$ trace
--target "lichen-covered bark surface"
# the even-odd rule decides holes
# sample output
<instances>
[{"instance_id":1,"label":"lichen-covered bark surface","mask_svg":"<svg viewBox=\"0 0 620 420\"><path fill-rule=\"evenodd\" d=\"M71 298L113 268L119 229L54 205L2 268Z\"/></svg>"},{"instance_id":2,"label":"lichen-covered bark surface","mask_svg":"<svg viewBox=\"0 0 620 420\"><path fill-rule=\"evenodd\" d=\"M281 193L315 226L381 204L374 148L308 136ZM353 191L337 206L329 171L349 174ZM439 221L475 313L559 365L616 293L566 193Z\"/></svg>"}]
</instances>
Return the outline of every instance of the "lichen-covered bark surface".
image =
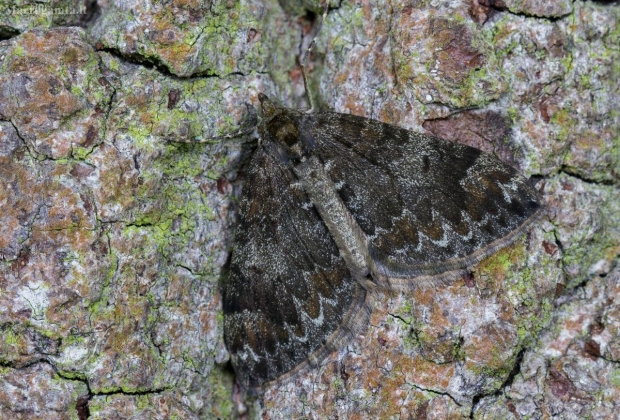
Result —
<instances>
[{"instance_id":1,"label":"lichen-covered bark surface","mask_svg":"<svg viewBox=\"0 0 620 420\"><path fill-rule=\"evenodd\" d=\"M0 419L240 418L615 418L620 406L620 270L615 267L620 248L620 5L615 1L370 0L333 2L310 65L312 93L323 108L370 117L469 144L496 155L534 179L548 206L547 216L516 244L486 259L465 278L444 286L381 297L367 330L316 368L253 399L236 388L222 339L220 282L228 256L245 163L253 144L234 139L186 146L168 140L198 140L231 132L251 122L259 91L298 107L305 103L297 57L311 37L310 1L217 1L37 3L0 1L0 214Z\"/></svg>"}]
</instances>

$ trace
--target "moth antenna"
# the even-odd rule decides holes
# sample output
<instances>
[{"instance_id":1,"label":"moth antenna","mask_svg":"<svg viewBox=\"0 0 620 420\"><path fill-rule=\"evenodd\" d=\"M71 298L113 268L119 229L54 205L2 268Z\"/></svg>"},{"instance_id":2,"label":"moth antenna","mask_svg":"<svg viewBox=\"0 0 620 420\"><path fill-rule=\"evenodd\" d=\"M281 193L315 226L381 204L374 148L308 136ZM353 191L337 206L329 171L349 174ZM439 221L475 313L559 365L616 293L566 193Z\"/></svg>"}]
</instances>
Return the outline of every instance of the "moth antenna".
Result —
<instances>
[{"instance_id":1,"label":"moth antenna","mask_svg":"<svg viewBox=\"0 0 620 420\"><path fill-rule=\"evenodd\" d=\"M309 104L309 108L304 112L309 113L314 113L314 103L309 88L307 75L306 71L306 67L309 55L316 43L316 40L321 30L327 14L329 6L329 0L326 0L322 15L316 32L313 38L305 52L300 63L304 85L305 92L308 99Z\"/></svg>"},{"instance_id":2,"label":"moth antenna","mask_svg":"<svg viewBox=\"0 0 620 420\"><path fill-rule=\"evenodd\" d=\"M246 105L250 111L249 114L250 114L246 121L250 121L250 125L246 127L246 122L242 123L239 129L230 133L218 136L213 136L198 140L180 139L166 139L170 142L203 144L201 143L213 143L218 141L223 140L231 139L241 137L249 134L253 132L258 127L259 123L259 118L256 113L254 107L250 104L246 103Z\"/></svg>"}]
</instances>

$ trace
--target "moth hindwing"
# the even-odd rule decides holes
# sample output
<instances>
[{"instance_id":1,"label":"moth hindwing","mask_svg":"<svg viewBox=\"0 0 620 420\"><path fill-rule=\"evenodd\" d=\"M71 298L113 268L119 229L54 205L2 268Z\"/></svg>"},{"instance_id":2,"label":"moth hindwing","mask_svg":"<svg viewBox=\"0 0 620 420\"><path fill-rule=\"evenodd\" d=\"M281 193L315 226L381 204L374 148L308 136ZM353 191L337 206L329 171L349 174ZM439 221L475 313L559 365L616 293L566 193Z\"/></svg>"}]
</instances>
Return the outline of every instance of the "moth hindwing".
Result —
<instances>
[{"instance_id":1,"label":"moth hindwing","mask_svg":"<svg viewBox=\"0 0 620 420\"><path fill-rule=\"evenodd\" d=\"M480 150L358 116L327 112L311 114L278 106L260 93L264 118L259 128L262 140L251 159L244 188L232 257L230 275L224 289L224 335L234 368L242 385L250 391L259 391L271 382L284 380L301 370L319 363L330 352L340 347L347 338L365 328L370 312L370 297L375 289L394 290L454 278L485 257L514 241L541 213L542 207L538 192L514 169Z\"/></svg>"}]
</instances>

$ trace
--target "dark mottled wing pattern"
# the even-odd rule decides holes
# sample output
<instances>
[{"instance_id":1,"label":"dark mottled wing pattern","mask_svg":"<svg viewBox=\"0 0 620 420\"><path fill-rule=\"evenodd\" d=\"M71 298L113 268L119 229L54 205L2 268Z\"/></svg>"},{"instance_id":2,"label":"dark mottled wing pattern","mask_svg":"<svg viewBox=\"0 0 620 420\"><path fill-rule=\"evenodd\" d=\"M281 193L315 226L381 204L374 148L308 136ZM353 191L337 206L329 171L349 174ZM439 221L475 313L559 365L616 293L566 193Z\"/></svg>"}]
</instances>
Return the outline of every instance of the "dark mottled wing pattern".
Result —
<instances>
[{"instance_id":1,"label":"dark mottled wing pattern","mask_svg":"<svg viewBox=\"0 0 620 420\"><path fill-rule=\"evenodd\" d=\"M236 234L229 278L224 286L224 336L238 377L246 389L255 390L272 381L285 379L305 366L318 362L337 345L339 336L347 336L359 317L351 317L363 306L365 293L352 278L331 236L289 167L278 163L277 145L267 142L270 154L261 145L255 153L249 166Z\"/></svg>"},{"instance_id":2,"label":"dark mottled wing pattern","mask_svg":"<svg viewBox=\"0 0 620 420\"><path fill-rule=\"evenodd\" d=\"M391 125L357 116L332 113L321 113L301 118L301 132L317 145L315 151L322 160L344 203L356 221L369 238L369 252L379 274L388 278L405 279L431 275L467 267L509 243L533 221L541 208L539 195L516 170L492 156L474 148L413 132Z\"/></svg>"},{"instance_id":3,"label":"dark mottled wing pattern","mask_svg":"<svg viewBox=\"0 0 620 420\"><path fill-rule=\"evenodd\" d=\"M260 128L262 140L250 163L237 228L229 278L224 286L224 336L237 376L245 389L257 391L274 381L284 381L306 367L318 364L328 353L340 347L351 335L366 329L373 294L363 289L413 287L425 282L447 279L511 242L536 220L542 208L538 194L516 170L479 150L360 117L334 113L309 114L277 106L264 95L259 95L265 118Z\"/></svg>"}]
</instances>

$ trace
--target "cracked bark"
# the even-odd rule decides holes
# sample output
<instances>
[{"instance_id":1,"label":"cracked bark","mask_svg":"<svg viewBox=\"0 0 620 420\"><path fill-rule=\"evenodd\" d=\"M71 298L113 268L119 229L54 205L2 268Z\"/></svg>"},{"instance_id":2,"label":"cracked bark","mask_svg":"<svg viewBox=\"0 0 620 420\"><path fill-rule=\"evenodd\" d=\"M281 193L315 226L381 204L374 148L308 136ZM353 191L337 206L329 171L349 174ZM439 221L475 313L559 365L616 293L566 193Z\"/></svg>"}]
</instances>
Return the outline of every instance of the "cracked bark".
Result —
<instances>
[{"instance_id":1,"label":"cracked bark","mask_svg":"<svg viewBox=\"0 0 620 420\"><path fill-rule=\"evenodd\" d=\"M290 105L304 106L303 83L294 57L313 34L305 2L212 2L207 6L171 2L166 8L137 1L131 15L111 1L88 8L92 21L76 18L86 29L53 27L59 20L0 15L0 204L0 418L234 418L416 417L537 418L571 412L602 418L617 412L620 389L620 312L617 258L620 253L619 94L620 16L618 2L493 2L478 0L448 2L344 2L331 9L311 61L311 85L318 103L325 108L366 116L484 148L531 176L546 198L550 215L517 244L485 260L466 278L445 287L383 297L365 333L328 358L322 366L256 400L247 399L235 386L222 341L218 284L226 263L245 160L252 147L239 141L219 141L204 145L169 145L168 139L193 141L233 132L253 116L246 106L261 91Z\"/></svg>"}]
</instances>

